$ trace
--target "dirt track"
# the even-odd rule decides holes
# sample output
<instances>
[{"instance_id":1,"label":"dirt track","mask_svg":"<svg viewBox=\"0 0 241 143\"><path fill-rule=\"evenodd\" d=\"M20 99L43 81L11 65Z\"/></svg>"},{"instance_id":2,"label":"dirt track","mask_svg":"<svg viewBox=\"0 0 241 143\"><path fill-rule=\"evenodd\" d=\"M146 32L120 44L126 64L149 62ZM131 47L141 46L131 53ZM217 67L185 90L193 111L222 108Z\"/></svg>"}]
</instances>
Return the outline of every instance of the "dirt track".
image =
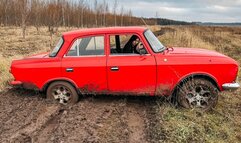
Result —
<instances>
[{"instance_id":1,"label":"dirt track","mask_svg":"<svg viewBox=\"0 0 241 143\"><path fill-rule=\"evenodd\" d=\"M63 106L43 98L42 95L37 92L20 89L10 89L1 93L0 94L1 99L0 102L0 142L78 142L131 142L135 143L140 142L158 142L159 138L158 133L155 133L155 128L159 128L156 118L158 113L156 110L156 98L144 97L117 97L109 96L87 97L82 98L78 104L71 106Z\"/></svg>"}]
</instances>

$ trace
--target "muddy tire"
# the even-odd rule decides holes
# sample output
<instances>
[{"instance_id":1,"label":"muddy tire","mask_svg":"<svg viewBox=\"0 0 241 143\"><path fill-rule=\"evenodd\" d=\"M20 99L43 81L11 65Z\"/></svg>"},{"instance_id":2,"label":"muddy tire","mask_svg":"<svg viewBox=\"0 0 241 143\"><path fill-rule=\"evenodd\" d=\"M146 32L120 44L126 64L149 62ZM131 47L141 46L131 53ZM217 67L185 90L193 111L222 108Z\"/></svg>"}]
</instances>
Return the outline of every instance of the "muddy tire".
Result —
<instances>
[{"instance_id":1,"label":"muddy tire","mask_svg":"<svg viewBox=\"0 0 241 143\"><path fill-rule=\"evenodd\" d=\"M186 80L178 87L176 94L178 104L183 107L186 108L192 109L195 108L199 110L207 111L215 107L217 103L218 99L218 90L214 84L209 81L205 79L200 79L190 78Z\"/></svg>"},{"instance_id":2,"label":"muddy tire","mask_svg":"<svg viewBox=\"0 0 241 143\"><path fill-rule=\"evenodd\" d=\"M65 105L70 104L74 104L78 102L79 97L76 90L72 85L67 82L59 81L55 82L54 82L50 84L47 90L47 97L48 99L52 99L55 100L61 104Z\"/></svg>"}]
</instances>

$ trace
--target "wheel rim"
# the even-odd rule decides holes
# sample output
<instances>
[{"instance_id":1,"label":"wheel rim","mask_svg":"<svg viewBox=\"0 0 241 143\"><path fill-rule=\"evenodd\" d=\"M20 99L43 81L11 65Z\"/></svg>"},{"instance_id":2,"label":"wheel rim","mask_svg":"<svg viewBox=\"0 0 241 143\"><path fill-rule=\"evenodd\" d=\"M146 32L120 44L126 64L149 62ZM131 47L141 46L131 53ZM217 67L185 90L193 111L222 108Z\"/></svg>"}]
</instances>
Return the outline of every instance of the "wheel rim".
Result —
<instances>
[{"instance_id":1,"label":"wheel rim","mask_svg":"<svg viewBox=\"0 0 241 143\"><path fill-rule=\"evenodd\" d=\"M52 94L55 100L56 100L60 103L66 105L71 99L72 94L71 90L70 90L66 87L62 85L58 85L54 87L52 91Z\"/></svg>"},{"instance_id":2,"label":"wheel rim","mask_svg":"<svg viewBox=\"0 0 241 143\"><path fill-rule=\"evenodd\" d=\"M191 108L205 108L211 104L212 94L212 93L208 87L202 84L196 84L198 85L193 85L188 87L188 88L185 89L185 93L184 95L186 96L184 96L187 102Z\"/></svg>"}]
</instances>

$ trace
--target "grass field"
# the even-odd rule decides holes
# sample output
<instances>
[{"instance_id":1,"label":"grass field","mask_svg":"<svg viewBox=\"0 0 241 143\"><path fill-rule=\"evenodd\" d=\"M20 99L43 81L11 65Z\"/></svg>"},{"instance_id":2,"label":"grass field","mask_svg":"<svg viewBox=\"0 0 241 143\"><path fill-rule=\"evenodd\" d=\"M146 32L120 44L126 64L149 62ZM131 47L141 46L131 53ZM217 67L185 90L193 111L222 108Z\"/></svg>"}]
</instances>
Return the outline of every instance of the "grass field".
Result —
<instances>
[{"instance_id":1,"label":"grass field","mask_svg":"<svg viewBox=\"0 0 241 143\"><path fill-rule=\"evenodd\" d=\"M115 118L120 112L114 111L108 116L113 117L106 120L105 123L111 125L110 129L105 128L99 130L99 141L107 142L108 141L123 142L127 140L122 136L126 136L118 132L117 127L123 126L121 127L123 128L129 124L125 124L125 118L128 118L128 112L130 109L133 113L137 112L142 114L142 110L135 111L134 107L143 108L145 112L143 116L139 116L142 121L140 124L144 124L142 128L146 143L147 142L225 142L241 142L241 90L233 92L224 92L220 94L217 107L213 110L207 113L198 112L194 110L176 109L162 99L156 99L150 102L152 106L140 106L144 101L138 99L137 103L128 102L128 98L115 101L117 107L121 112L125 113L123 117ZM157 26L151 28L155 33L163 44L167 46L190 47L201 48L218 51L219 52L229 56L241 63L241 28L235 27L215 27L193 26ZM8 83L13 78L9 72L10 65L12 60L20 58L36 53L48 51L53 48L49 45L53 45L56 43L62 32L72 30L77 28L59 28L59 31L53 35L53 39L52 41L46 27L41 27L38 33L34 27L28 27L27 32L26 39L23 39L21 35L21 29L18 27L0 27L0 91L7 91L9 86ZM88 106L89 103L87 101L83 103ZM132 136L131 132L126 135ZM241 77L239 77L238 81L241 81ZM111 130L113 134L109 136ZM95 106L91 102L91 106ZM102 104L98 106L101 108Z\"/></svg>"}]
</instances>

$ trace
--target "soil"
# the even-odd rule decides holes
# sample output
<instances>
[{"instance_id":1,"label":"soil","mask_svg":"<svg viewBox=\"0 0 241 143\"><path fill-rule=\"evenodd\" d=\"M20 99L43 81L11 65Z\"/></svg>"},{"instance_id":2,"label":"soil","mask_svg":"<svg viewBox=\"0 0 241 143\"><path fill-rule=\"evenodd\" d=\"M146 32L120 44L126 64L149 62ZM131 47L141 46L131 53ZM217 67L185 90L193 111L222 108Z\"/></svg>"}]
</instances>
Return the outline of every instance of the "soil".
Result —
<instances>
[{"instance_id":1,"label":"soil","mask_svg":"<svg viewBox=\"0 0 241 143\"><path fill-rule=\"evenodd\" d=\"M158 142L158 133L155 133L155 127L158 123L155 119L159 116L156 110L158 105L156 97L138 97L116 96L103 95L99 96L90 96L82 97L78 103L74 105L64 106L44 98L44 95L35 91L13 88L0 92L1 101L0 99L0 142L38 142L42 143L79 142L113 142L124 143L128 142L133 143Z\"/></svg>"}]
</instances>

